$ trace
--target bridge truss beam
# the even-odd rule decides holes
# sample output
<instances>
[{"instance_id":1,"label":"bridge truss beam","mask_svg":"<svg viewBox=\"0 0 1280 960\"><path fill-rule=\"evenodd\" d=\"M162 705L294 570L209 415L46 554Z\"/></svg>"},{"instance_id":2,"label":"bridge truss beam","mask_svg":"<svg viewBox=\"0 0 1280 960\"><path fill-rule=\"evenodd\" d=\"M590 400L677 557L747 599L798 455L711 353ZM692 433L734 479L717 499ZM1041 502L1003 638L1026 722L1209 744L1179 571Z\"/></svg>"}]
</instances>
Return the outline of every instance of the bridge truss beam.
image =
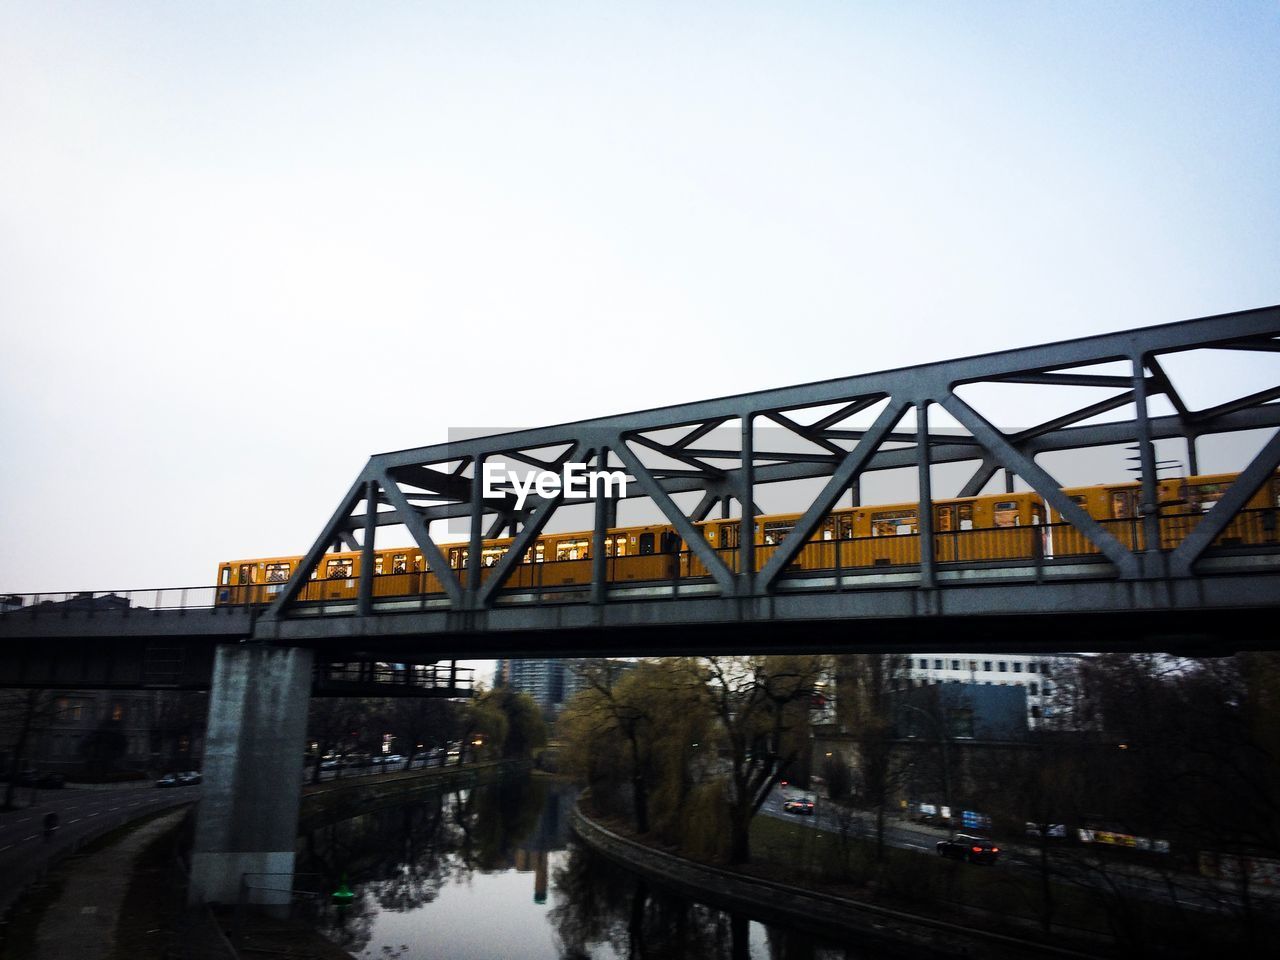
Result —
<instances>
[{"instance_id":1,"label":"bridge truss beam","mask_svg":"<svg viewBox=\"0 0 1280 960\"><path fill-rule=\"evenodd\" d=\"M440 611L456 630L460 615L493 611L503 605L504 586L566 501L563 495L529 497L523 505L510 486L495 495L482 484L485 463L525 464L556 471L569 461L625 472L629 482L622 497L600 496L595 513L591 605L626 603L604 582L603 535L615 522L620 501L646 500L658 523L670 524L709 573L709 590L720 598L769 598L779 591L785 570L843 495L857 500L862 478L879 471L915 467L920 492L919 529L921 564L912 589L943 592L961 588L935 570L931 471L940 464L971 462L974 471L957 496L977 495L1001 469L1018 477L1096 548L1106 563L1092 574L1121 583L1195 578L1206 549L1280 464L1280 434L1273 435L1228 493L1175 550L1160 549L1155 441L1182 438L1190 472L1198 470L1197 441L1205 435L1280 427L1280 384L1196 410L1166 371L1170 358L1195 351L1280 351L1280 307L1271 307L1003 352L376 455L369 460L288 583L258 621L261 638L282 637L281 622L300 615L298 599L327 551L351 546L370 558L380 531L404 527L441 583ZM1047 453L1121 444L1134 445L1146 548L1128 546L1074 502L1038 458ZM820 480L789 535L757 570L752 536L742 535L733 565L696 526L716 508L752 519L773 484ZM1072 410L1010 432L999 429L973 398L978 389L1011 384L1048 390L1072 388L1105 392ZM439 524L467 520L467 569L452 570L442 552ZM506 529L516 538L492 571L483 568L482 540ZM379 616L368 562L355 611L362 617ZM786 442L759 443L765 423ZM1158 396L1175 412L1165 415L1151 408Z\"/></svg>"}]
</instances>

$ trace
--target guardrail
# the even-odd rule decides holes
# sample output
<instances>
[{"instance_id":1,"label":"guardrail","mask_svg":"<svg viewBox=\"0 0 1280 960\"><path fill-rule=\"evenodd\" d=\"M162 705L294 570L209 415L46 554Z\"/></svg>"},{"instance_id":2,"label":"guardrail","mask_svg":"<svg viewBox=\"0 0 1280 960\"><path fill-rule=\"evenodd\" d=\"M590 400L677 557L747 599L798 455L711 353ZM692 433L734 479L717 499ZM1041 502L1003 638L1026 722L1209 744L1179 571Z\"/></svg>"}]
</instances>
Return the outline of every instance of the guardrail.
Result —
<instances>
[{"instance_id":1,"label":"guardrail","mask_svg":"<svg viewBox=\"0 0 1280 960\"><path fill-rule=\"evenodd\" d=\"M273 601L285 583L246 584L0 595L0 614L18 612L33 616L85 613L89 616L171 611L258 610ZM1068 523L1055 523L935 532L934 562L939 570L967 567L1032 566L1038 576L1050 564L1106 562L1101 550ZM835 577L834 589L848 589L858 576L920 569L920 535L910 534L810 541L782 574L782 580L826 575ZM593 560L583 555L566 559L519 563L497 598L534 597L538 603L589 600ZM677 596L683 583L706 583L712 579L701 559L690 550L677 552L606 557L604 564L609 589L662 584ZM1280 552L1280 532L1276 508L1242 510L1213 542L1203 556ZM436 575L427 570L378 574L372 578L375 606L388 611L447 605L447 597ZM297 610L314 615L353 614L359 577L309 579L297 598ZM1197 513L1185 513L1160 516L1160 550L1171 550L1184 541L1201 517ZM1097 521L1128 549L1146 550L1143 520L1137 517ZM734 546L714 550L731 573L740 571L740 551ZM754 546L757 565L766 563L782 540ZM461 585L467 587L468 570L455 571ZM493 566L480 570L482 583L492 577Z\"/></svg>"}]
</instances>

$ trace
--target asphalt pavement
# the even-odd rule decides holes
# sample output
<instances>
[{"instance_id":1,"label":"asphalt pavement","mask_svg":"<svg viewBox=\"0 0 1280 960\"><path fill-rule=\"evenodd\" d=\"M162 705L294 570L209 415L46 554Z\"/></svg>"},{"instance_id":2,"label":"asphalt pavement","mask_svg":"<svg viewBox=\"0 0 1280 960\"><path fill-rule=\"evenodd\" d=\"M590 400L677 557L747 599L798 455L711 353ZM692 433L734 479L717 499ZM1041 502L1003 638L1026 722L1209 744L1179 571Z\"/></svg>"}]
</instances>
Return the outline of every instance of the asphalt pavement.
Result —
<instances>
[{"instance_id":1,"label":"asphalt pavement","mask_svg":"<svg viewBox=\"0 0 1280 960\"><path fill-rule=\"evenodd\" d=\"M54 790L23 787L17 791L16 802L29 805L0 812L0 916L4 913L27 886L42 877L53 861L76 850L90 840L136 818L199 799L200 786L159 789L147 781L135 786L109 790L78 789L74 786ZM58 828L47 838L43 826L46 815L51 812L58 815Z\"/></svg>"},{"instance_id":2,"label":"asphalt pavement","mask_svg":"<svg viewBox=\"0 0 1280 960\"><path fill-rule=\"evenodd\" d=\"M1179 906L1207 912L1233 913L1239 909L1237 892L1230 885L1192 874L1160 871L1152 868L1118 861L1108 862L1105 852L1099 851L1096 864L1080 856L1080 848L1072 848L1073 857L1051 850L1051 868L1055 879L1087 887L1103 887L1122 890L1141 898L1169 903L1171 899ZM844 827L855 837L870 839L875 836L875 817L873 812L849 810L812 792L799 791L793 788L779 788L775 799L770 799L761 809L762 813L835 834ZM952 830L919 824L890 815L886 818L885 841L888 846L936 855L936 842L954 835ZM973 865L974 869L1003 869L1037 873L1040 868L1038 848L1028 844L1002 843L1000 859L993 865ZM783 811L782 802L792 796L808 796L816 801L813 815L799 815Z\"/></svg>"}]
</instances>

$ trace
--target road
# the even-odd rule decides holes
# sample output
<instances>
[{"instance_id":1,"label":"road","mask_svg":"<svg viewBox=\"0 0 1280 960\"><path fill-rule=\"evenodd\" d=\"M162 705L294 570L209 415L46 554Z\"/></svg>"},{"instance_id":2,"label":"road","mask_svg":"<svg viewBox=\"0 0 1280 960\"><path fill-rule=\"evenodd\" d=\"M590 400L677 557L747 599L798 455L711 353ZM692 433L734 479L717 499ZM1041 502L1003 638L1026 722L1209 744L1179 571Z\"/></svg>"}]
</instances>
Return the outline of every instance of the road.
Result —
<instances>
[{"instance_id":1,"label":"road","mask_svg":"<svg viewBox=\"0 0 1280 960\"><path fill-rule=\"evenodd\" d=\"M1205 878L1183 873L1171 872L1167 875L1155 869L1109 860L1103 851L1087 855L1079 848L1071 848L1071 853L1051 852L1051 869L1054 880L1114 892L1120 891L1139 898L1168 903L1176 901L1177 906L1206 912L1235 913L1240 909L1238 897L1230 887ZM776 798L769 800L761 809L762 813L834 834L841 832L841 816L849 818L845 827L853 837L874 839L875 819L872 813L846 810L813 794L781 787ZM892 847L912 850L936 856L936 842L950 834L940 828L917 827L893 818L886 820L885 843ZM1040 869L1038 849L1029 846L1001 844L1001 856L993 868L1038 874ZM815 800L814 815L799 815L782 811L783 801L792 796L809 796ZM969 869L992 869L983 865L972 865Z\"/></svg>"},{"instance_id":2,"label":"road","mask_svg":"<svg viewBox=\"0 0 1280 960\"><path fill-rule=\"evenodd\" d=\"M8 811L0 811L0 914L27 885L38 877L51 859L74 849L79 843L128 821L158 811L200 799L200 786L157 789L148 781L133 787L105 790L68 788L48 790L19 787L16 793L16 802L32 805ZM50 840L43 836L43 820L50 811L57 814L60 825Z\"/></svg>"}]
</instances>

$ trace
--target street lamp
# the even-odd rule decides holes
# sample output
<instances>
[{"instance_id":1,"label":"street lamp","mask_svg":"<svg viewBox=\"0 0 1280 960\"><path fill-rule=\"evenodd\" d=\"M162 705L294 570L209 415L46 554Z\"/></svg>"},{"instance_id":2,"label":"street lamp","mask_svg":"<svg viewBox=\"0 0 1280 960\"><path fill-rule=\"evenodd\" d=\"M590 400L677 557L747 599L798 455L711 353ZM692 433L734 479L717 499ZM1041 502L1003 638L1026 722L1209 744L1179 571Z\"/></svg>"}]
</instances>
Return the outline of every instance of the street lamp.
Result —
<instances>
[{"instance_id":1,"label":"street lamp","mask_svg":"<svg viewBox=\"0 0 1280 960\"><path fill-rule=\"evenodd\" d=\"M899 703L902 708L918 713L926 718L932 724L937 733L942 755L942 760L944 784L944 800L950 818L952 805L951 800L951 787L949 770L948 743L943 726L934 715L919 707L905 703Z\"/></svg>"}]
</instances>

